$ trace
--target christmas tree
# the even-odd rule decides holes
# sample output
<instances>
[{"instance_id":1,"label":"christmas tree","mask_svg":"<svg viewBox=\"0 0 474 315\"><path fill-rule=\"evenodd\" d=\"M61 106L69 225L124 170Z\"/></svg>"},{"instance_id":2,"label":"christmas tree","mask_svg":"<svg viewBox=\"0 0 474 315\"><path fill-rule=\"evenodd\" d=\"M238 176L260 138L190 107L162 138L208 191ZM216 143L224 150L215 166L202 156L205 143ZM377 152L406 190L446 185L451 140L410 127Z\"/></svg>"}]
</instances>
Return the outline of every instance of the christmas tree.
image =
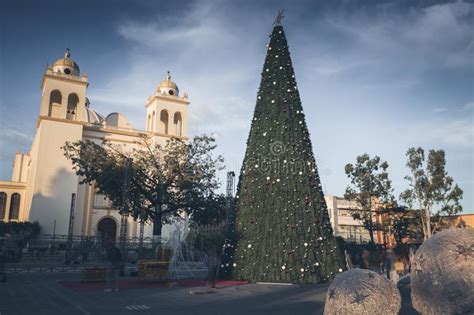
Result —
<instances>
[{"instance_id":1,"label":"christmas tree","mask_svg":"<svg viewBox=\"0 0 474 315\"><path fill-rule=\"evenodd\" d=\"M239 180L236 211L232 238L225 248L222 267L224 273L232 274L233 279L256 281L299 283L316 283L328 281L343 269L342 258L333 234L311 144L310 137L305 120L286 39L279 14L271 35L263 70L245 156Z\"/></svg>"}]
</instances>

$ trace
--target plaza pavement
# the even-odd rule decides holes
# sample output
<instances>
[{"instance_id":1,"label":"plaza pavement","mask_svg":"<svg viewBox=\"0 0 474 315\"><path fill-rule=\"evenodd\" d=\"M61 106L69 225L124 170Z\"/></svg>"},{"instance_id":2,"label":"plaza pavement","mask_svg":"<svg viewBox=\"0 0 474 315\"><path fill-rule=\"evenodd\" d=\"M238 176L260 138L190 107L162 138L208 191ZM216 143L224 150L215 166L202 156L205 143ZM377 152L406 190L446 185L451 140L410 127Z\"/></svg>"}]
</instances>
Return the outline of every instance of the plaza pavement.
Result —
<instances>
[{"instance_id":1,"label":"plaza pavement","mask_svg":"<svg viewBox=\"0 0 474 315\"><path fill-rule=\"evenodd\" d=\"M305 314L322 314L328 284L316 285L285 285L263 284L246 284L215 289L212 293L200 294L210 290L200 287L143 288L123 289L117 292L106 292L102 289L95 288L83 290L72 289L63 286L59 281L79 281L79 273L37 273L9 274L8 282L0 284L0 315L55 314L164 314L189 314L193 315L206 314L290 314L294 315ZM405 304L403 314L414 314ZM405 290L405 297L410 292Z\"/></svg>"}]
</instances>

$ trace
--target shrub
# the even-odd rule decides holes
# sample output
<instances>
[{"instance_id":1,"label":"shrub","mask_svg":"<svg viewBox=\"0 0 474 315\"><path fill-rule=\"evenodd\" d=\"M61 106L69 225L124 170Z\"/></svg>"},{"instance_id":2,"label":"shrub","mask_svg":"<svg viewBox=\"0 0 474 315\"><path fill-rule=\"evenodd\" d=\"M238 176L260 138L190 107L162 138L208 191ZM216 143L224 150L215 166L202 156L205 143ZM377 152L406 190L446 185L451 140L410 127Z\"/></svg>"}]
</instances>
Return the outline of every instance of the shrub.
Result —
<instances>
[{"instance_id":1,"label":"shrub","mask_svg":"<svg viewBox=\"0 0 474 315\"><path fill-rule=\"evenodd\" d=\"M10 234L13 238L25 241L36 238L39 234L41 230L40 224L37 221L33 222L0 222L0 237L4 237L6 233Z\"/></svg>"}]
</instances>

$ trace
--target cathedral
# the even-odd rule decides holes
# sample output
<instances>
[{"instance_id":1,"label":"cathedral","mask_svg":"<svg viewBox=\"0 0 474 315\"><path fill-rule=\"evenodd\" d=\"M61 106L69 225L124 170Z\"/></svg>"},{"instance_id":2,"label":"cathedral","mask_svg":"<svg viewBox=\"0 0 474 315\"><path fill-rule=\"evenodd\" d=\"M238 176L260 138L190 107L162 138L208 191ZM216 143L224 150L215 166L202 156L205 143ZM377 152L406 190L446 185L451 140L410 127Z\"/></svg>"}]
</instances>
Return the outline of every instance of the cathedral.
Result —
<instances>
[{"instance_id":1,"label":"cathedral","mask_svg":"<svg viewBox=\"0 0 474 315\"><path fill-rule=\"evenodd\" d=\"M68 141L90 140L100 144L104 140L122 146L127 150L133 149L140 135L145 134L155 143L164 144L171 136L187 140L187 113L189 102L186 92L181 96L177 85L172 81L169 73L145 103L145 130L133 128L123 114L115 112L103 116L92 109L87 97L88 77L80 69L67 49L64 56L47 68L42 80L41 87L40 113L36 121L36 130L29 153L17 153L14 160L11 181L0 181L0 221L38 221L41 227L41 234L68 234L71 225L73 234L87 236L106 235L110 238L118 238L120 226L120 216L118 210L113 208L107 198L96 191L95 187L86 184L80 185L80 179L72 168L71 160L67 160L61 147ZM126 232L128 238L139 237L139 223L128 219ZM147 224L144 229L144 237L153 236L153 225ZM167 230L164 226L162 236L166 236ZM74 211L71 216L71 207Z\"/></svg>"}]
</instances>

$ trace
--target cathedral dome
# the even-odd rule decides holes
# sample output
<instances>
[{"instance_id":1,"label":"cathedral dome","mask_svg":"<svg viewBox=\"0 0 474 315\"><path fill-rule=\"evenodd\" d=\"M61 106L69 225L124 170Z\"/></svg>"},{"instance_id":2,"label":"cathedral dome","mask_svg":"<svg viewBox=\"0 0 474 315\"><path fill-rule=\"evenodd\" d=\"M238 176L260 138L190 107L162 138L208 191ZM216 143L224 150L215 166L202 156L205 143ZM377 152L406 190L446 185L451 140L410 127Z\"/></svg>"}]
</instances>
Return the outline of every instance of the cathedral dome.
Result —
<instances>
[{"instance_id":1,"label":"cathedral dome","mask_svg":"<svg viewBox=\"0 0 474 315\"><path fill-rule=\"evenodd\" d=\"M71 58L71 54L68 48L65 53L64 57L57 60L53 63L53 72L58 72L64 74L70 75L79 76L80 72L80 70L78 64Z\"/></svg>"},{"instance_id":2,"label":"cathedral dome","mask_svg":"<svg viewBox=\"0 0 474 315\"><path fill-rule=\"evenodd\" d=\"M179 90L177 85L171 80L171 76L169 71L168 70L167 75L167 76L165 80L161 82L157 89L157 92L163 94L174 96L178 96L179 94Z\"/></svg>"},{"instance_id":3,"label":"cathedral dome","mask_svg":"<svg viewBox=\"0 0 474 315\"><path fill-rule=\"evenodd\" d=\"M86 118L88 123L95 124L101 124L105 119L102 115L95 111L87 107L86 108Z\"/></svg>"}]
</instances>

